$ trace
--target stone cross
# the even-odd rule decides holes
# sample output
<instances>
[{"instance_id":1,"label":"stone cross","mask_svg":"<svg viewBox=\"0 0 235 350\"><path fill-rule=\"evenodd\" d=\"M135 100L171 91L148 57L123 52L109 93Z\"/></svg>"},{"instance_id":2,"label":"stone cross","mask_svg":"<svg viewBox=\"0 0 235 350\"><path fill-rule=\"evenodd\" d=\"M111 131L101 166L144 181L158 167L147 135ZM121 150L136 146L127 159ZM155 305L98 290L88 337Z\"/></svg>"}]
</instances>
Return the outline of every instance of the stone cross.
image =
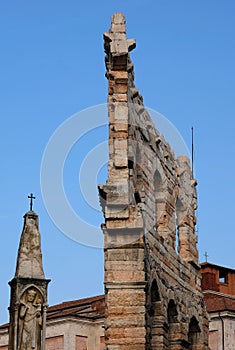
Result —
<instances>
[{"instance_id":1,"label":"stone cross","mask_svg":"<svg viewBox=\"0 0 235 350\"><path fill-rule=\"evenodd\" d=\"M27 197L30 199L30 211L32 211L33 207L33 199L37 198L34 196L33 195L31 192L30 196Z\"/></svg>"}]
</instances>

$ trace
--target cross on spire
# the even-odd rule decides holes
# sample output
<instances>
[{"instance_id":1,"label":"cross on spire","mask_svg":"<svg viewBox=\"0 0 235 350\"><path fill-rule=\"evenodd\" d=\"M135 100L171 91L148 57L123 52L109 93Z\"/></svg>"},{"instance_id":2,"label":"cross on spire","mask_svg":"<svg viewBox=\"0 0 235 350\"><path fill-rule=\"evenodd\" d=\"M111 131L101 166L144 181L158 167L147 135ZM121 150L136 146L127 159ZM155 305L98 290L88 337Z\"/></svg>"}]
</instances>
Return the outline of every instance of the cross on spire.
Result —
<instances>
[{"instance_id":1,"label":"cross on spire","mask_svg":"<svg viewBox=\"0 0 235 350\"><path fill-rule=\"evenodd\" d=\"M207 252L206 251L204 255L205 257L207 263L207 261L209 256Z\"/></svg>"},{"instance_id":2,"label":"cross on spire","mask_svg":"<svg viewBox=\"0 0 235 350\"><path fill-rule=\"evenodd\" d=\"M30 200L30 211L34 210L33 209L33 199L37 198L34 196L33 196L32 192L28 197Z\"/></svg>"}]
</instances>

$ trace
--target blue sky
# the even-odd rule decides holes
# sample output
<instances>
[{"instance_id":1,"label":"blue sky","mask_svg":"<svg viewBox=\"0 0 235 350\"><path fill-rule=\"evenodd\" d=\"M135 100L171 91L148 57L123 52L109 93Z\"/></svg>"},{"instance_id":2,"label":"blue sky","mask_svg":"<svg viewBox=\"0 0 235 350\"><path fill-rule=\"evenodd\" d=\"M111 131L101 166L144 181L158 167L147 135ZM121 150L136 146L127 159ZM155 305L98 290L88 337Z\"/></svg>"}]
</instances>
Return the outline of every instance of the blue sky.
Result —
<instances>
[{"instance_id":1,"label":"blue sky","mask_svg":"<svg viewBox=\"0 0 235 350\"><path fill-rule=\"evenodd\" d=\"M234 146L235 124L235 23L234 19L235 5L234 0L151 0L89 1L81 2L70 0L31 1L27 0L15 1L7 0L0 3L0 37L1 53L0 60L1 170L0 229L1 233L0 258L0 323L8 321L9 290L8 282L14 276L17 250L22 227L22 217L28 209L27 195L32 192L36 195L35 210L39 214L45 275L52 280L49 289L49 303L54 304L63 301L103 293L103 250L81 245L68 238L57 229L48 214L42 199L40 184L40 169L43 153L52 134L69 117L86 108L105 103L107 97L102 34L109 29L111 16L116 10L126 14L128 38L137 38L137 47L131 55L135 66L136 84L144 98L145 105L161 113L175 125L189 146L191 125L195 130L195 169L198 186L199 207L198 214L198 226L200 261L204 260L203 252L208 251L209 261L235 268L234 253L235 240L233 223L235 188L234 184L235 172ZM79 167L86 154L95 146L94 139L99 143L107 140L107 128L101 127L80 141L80 145L75 145L65 164L64 186L73 209L80 212L83 219L98 227L102 222L102 215L85 203L82 198L78 178ZM98 182L105 182L105 171L102 167L98 175ZM89 183L92 170L90 168L87 178ZM81 127L85 121L85 117L81 121Z\"/></svg>"}]
</instances>

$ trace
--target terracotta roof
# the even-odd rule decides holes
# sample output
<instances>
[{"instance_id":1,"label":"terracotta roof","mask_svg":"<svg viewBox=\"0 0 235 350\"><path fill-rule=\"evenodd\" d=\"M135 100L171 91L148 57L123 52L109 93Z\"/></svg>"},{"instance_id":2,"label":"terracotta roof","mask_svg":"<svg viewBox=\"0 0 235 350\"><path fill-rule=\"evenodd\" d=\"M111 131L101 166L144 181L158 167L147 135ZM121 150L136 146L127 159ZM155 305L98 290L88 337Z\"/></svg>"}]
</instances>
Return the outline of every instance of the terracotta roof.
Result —
<instances>
[{"instance_id":1,"label":"terracotta roof","mask_svg":"<svg viewBox=\"0 0 235 350\"><path fill-rule=\"evenodd\" d=\"M51 320L62 317L67 317L71 316L77 318L88 319L92 321L104 317L105 307L105 296L103 295L96 296L87 298L64 302L48 307L47 314L47 320ZM0 326L0 329L9 328L9 323Z\"/></svg>"},{"instance_id":2,"label":"terracotta roof","mask_svg":"<svg viewBox=\"0 0 235 350\"><path fill-rule=\"evenodd\" d=\"M222 269L227 270L231 272L235 272L235 269L233 269L229 267L223 266L208 262L204 262L200 263L201 268L203 269L207 267L213 267L217 269Z\"/></svg>"},{"instance_id":3,"label":"terracotta roof","mask_svg":"<svg viewBox=\"0 0 235 350\"><path fill-rule=\"evenodd\" d=\"M214 294L210 292L206 292L204 295L204 299L206 304L206 307L208 312L227 311L235 311L235 299L233 299L228 296L224 296L216 294Z\"/></svg>"},{"instance_id":4,"label":"terracotta roof","mask_svg":"<svg viewBox=\"0 0 235 350\"><path fill-rule=\"evenodd\" d=\"M72 316L74 317L90 319L91 320L104 317L105 304L104 295L92 297L88 298L65 302L49 307L47 311L47 319L49 320L60 317L68 316Z\"/></svg>"},{"instance_id":5,"label":"terracotta roof","mask_svg":"<svg viewBox=\"0 0 235 350\"><path fill-rule=\"evenodd\" d=\"M0 325L0 329L4 329L9 327L9 323L4 324Z\"/></svg>"}]
</instances>

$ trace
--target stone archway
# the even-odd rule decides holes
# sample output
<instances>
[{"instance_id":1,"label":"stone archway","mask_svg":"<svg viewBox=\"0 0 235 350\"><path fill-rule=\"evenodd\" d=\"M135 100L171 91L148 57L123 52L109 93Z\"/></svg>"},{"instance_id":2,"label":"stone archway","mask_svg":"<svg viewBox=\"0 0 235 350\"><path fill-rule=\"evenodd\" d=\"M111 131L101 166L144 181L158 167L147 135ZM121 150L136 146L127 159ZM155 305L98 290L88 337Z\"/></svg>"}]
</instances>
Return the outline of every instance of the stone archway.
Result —
<instances>
[{"instance_id":1,"label":"stone archway","mask_svg":"<svg viewBox=\"0 0 235 350\"><path fill-rule=\"evenodd\" d=\"M168 328L168 349L172 350L176 350L179 349L179 345L181 336L180 328L180 324L178 320L178 314L177 307L173 299L171 299L168 304L167 312Z\"/></svg>"},{"instance_id":2,"label":"stone archway","mask_svg":"<svg viewBox=\"0 0 235 350\"><path fill-rule=\"evenodd\" d=\"M196 350L197 348L197 344L199 343L199 339L201 331L199 324L195 316L193 316L190 321L189 326L188 337L188 341L190 345L189 346L189 350Z\"/></svg>"},{"instance_id":3,"label":"stone archway","mask_svg":"<svg viewBox=\"0 0 235 350\"><path fill-rule=\"evenodd\" d=\"M148 311L149 319L149 344L148 348L152 350L156 350L163 349L164 335L164 322L162 306L162 302L158 285L156 278L152 282L150 290L150 306Z\"/></svg>"}]
</instances>

